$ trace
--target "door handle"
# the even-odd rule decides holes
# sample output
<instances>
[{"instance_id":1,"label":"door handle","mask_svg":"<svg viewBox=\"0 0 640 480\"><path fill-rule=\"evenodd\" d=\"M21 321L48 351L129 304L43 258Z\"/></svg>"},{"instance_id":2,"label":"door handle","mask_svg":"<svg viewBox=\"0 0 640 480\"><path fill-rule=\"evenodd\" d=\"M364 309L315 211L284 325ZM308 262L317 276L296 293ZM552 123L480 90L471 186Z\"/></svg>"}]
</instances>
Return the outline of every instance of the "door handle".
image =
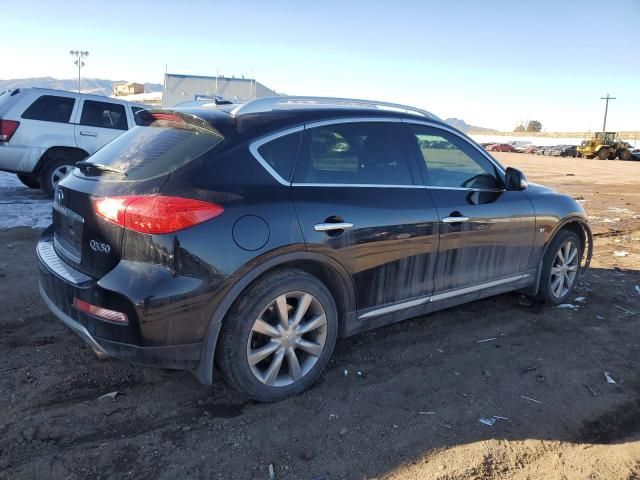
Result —
<instances>
[{"instance_id":1,"label":"door handle","mask_svg":"<svg viewBox=\"0 0 640 480\"><path fill-rule=\"evenodd\" d=\"M79 131L80 135L84 136L97 137L97 133L88 131Z\"/></svg>"},{"instance_id":2,"label":"door handle","mask_svg":"<svg viewBox=\"0 0 640 480\"><path fill-rule=\"evenodd\" d=\"M470 218L469 217L459 216L451 216L447 217L444 217L442 220L443 223L455 223L466 222L470 220Z\"/></svg>"},{"instance_id":3,"label":"door handle","mask_svg":"<svg viewBox=\"0 0 640 480\"><path fill-rule=\"evenodd\" d=\"M352 228L353 224L348 222L344 222L330 223L324 222L326 223L319 223L314 226L314 230L318 232L323 232L339 230L346 230Z\"/></svg>"}]
</instances>

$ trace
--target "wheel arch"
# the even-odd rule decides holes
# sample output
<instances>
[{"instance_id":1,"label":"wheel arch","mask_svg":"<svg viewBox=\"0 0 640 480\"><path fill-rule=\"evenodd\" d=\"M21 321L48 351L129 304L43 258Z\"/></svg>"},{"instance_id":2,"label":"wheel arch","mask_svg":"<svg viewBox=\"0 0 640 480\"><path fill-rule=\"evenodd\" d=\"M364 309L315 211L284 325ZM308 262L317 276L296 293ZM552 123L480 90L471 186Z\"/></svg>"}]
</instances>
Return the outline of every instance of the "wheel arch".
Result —
<instances>
[{"instance_id":1,"label":"wheel arch","mask_svg":"<svg viewBox=\"0 0 640 480\"><path fill-rule=\"evenodd\" d=\"M344 267L334 259L324 254L303 250L284 254L270 258L240 277L227 291L218 304L208 326L202 344L199 362L193 372L200 382L207 385L212 384L215 353L222 324L232 306L240 297L243 292L259 279L275 271L288 268L295 268L306 272L314 276L324 283L330 291L335 301L338 312L339 326L339 336L344 336L346 323L355 318L356 304L355 288L350 276Z\"/></svg>"},{"instance_id":2,"label":"wheel arch","mask_svg":"<svg viewBox=\"0 0 640 480\"><path fill-rule=\"evenodd\" d=\"M54 146L48 148L41 156L37 163L32 173L39 174L50 159L62 156L70 156L79 161L89 156L89 153L82 149L77 147L63 146Z\"/></svg>"},{"instance_id":3,"label":"wheel arch","mask_svg":"<svg viewBox=\"0 0 640 480\"><path fill-rule=\"evenodd\" d=\"M570 216L562 220L557 224L545 243L540 263L537 268L536 279L532 290L526 293L537 295L539 289L543 262L550 245L559 232L563 230L568 230L578 235L582 242L582 256L585 266L581 269L581 273L589 269L593 252L593 235L586 219L580 216Z\"/></svg>"}]
</instances>

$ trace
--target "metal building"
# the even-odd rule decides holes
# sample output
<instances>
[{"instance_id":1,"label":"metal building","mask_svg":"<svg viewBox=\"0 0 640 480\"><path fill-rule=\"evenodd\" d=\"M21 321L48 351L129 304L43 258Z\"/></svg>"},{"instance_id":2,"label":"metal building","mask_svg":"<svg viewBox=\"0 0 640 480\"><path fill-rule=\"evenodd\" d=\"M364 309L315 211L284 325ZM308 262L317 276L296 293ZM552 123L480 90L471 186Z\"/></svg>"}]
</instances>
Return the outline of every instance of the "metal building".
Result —
<instances>
[{"instance_id":1,"label":"metal building","mask_svg":"<svg viewBox=\"0 0 640 480\"><path fill-rule=\"evenodd\" d=\"M162 107L172 107L184 102L189 102L201 100L212 100L217 96L227 99L241 102L263 97L274 96L279 94L253 79L218 76L214 77L174 74L166 73L162 102Z\"/></svg>"}]
</instances>

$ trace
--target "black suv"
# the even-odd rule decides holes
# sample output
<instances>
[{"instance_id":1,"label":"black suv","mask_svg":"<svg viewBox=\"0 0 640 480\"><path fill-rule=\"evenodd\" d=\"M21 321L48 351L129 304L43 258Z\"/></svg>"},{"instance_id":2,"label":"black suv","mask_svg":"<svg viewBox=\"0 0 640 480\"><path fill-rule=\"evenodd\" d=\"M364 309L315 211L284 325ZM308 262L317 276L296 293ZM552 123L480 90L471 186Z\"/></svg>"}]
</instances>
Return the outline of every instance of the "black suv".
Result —
<instances>
[{"instance_id":1,"label":"black suv","mask_svg":"<svg viewBox=\"0 0 640 480\"><path fill-rule=\"evenodd\" d=\"M241 105L138 112L139 125L102 148L60 182L54 197L54 222L38 243L41 295L53 313L89 343L98 355L113 356L140 364L191 370L203 384L211 384L216 363L229 384L253 398L272 402L301 392L320 376L329 361L337 338L511 290L519 290L555 305L565 301L591 256L591 234L583 208L570 197L528 182L520 171L504 167L464 134L426 112L404 106L355 100L299 97L258 99Z\"/></svg>"}]
</instances>

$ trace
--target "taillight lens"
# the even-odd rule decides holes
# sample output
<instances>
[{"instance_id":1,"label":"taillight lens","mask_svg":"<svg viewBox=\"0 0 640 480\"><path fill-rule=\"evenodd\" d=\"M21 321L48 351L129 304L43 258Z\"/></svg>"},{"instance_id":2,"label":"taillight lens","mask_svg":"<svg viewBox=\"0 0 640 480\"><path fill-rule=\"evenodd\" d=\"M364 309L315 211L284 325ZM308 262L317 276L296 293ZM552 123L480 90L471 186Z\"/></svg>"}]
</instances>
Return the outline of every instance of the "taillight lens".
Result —
<instances>
[{"instance_id":1,"label":"taillight lens","mask_svg":"<svg viewBox=\"0 0 640 480\"><path fill-rule=\"evenodd\" d=\"M0 119L0 142L8 142L11 138L19 126L19 122L15 121L8 120L4 120Z\"/></svg>"},{"instance_id":2,"label":"taillight lens","mask_svg":"<svg viewBox=\"0 0 640 480\"><path fill-rule=\"evenodd\" d=\"M222 206L198 200L165 196L118 196L98 199L94 201L94 211L105 220L131 230L148 234L166 234L187 228L219 216L224 210Z\"/></svg>"}]
</instances>

